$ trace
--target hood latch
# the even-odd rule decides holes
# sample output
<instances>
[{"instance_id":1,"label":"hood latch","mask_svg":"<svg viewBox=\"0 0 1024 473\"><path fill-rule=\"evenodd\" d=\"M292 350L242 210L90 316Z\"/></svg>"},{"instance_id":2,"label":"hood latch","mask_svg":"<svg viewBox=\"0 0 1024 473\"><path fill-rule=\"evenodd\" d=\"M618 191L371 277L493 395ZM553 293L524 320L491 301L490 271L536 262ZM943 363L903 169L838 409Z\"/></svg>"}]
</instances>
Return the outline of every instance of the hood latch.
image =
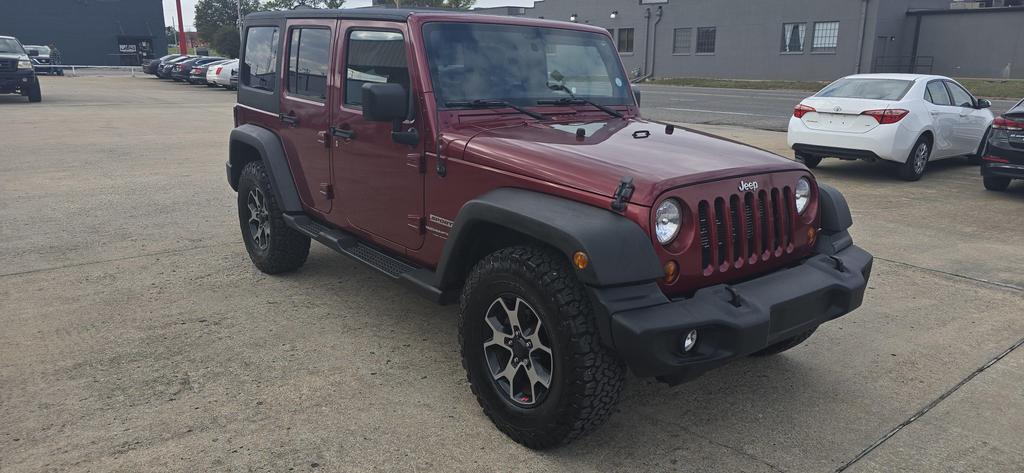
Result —
<instances>
[{"instance_id":1,"label":"hood latch","mask_svg":"<svg viewBox=\"0 0 1024 473\"><path fill-rule=\"evenodd\" d=\"M631 197L635 189L633 182L633 177L629 176L623 176L613 195L613 200L611 203L611 209L620 213L624 212Z\"/></svg>"}]
</instances>

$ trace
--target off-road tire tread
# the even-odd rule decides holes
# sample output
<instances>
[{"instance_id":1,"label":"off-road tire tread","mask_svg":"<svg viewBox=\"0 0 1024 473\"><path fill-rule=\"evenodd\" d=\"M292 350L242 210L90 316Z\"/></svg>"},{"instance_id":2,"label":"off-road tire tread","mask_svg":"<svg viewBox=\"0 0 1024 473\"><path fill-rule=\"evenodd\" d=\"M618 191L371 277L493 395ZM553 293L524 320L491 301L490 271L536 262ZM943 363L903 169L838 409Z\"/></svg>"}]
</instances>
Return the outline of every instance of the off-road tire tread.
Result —
<instances>
[{"instance_id":1,"label":"off-road tire tread","mask_svg":"<svg viewBox=\"0 0 1024 473\"><path fill-rule=\"evenodd\" d=\"M769 356L781 353L793 348L801 344L809 338L816 330L815 328L789 339L777 343L767 347L750 355L754 357L760 357Z\"/></svg>"},{"instance_id":2,"label":"off-road tire tread","mask_svg":"<svg viewBox=\"0 0 1024 473\"><path fill-rule=\"evenodd\" d=\"M238 194L239 217L242 234L251 260L259 270L267 274L278 274L297 270L306 262L310 248L310 238L289 227L284 220L263 161L250 161L243 169L239 179ZM254 184L262 189L265 199L265 204L269 212L271 221L271 237L266 256L259 255L254 251L246 222L242 221L243 209L248 195L248 191Z\"/></svg>"},{"instance_id":3,"label":"off-road tire tread","mask_svg":"<svg viewBox=\"0 0 1024 473\"><path fill-rule=\"evenodd\" d=\"M583 436L602 424L609 418L620 398L624 383L626 368L623 362L601 342L589 299L563 256L549 249L532 246L515 246L500 250L487 256L476 264L465 283L460 301L459 340L462 361L473 393L484 412L499 429L515 441L531 449L545 449L569 443ZM468 296L482 284L489 275L512 273L536 284L557 308L560 326L570 337L573 349L569 366L563 356L556 361L575 371L573 384L565 388L572 399L568 404L571 408L558 414L543 431L523 431L503 421L495 412L478 390L490 388L473 386L469 358L465 350L465 324L478 322L472 313L468 321L466 312Z\"/></svg>"}]
</instances>

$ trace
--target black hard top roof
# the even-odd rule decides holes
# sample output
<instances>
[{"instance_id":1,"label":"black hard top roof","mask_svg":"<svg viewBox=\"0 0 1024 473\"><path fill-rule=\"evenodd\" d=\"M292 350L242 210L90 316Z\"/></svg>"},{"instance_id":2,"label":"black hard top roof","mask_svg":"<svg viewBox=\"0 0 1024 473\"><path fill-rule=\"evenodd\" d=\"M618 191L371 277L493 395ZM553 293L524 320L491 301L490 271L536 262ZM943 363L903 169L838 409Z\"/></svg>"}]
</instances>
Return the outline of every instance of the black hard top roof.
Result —
<instances>
[{"instance_id":1,"label":"black hard top roof","mask_svg":"<svg viewBox=\"0 0 1024 473\"><path fill-rule=\"evenodd\" d=\"M268 20L302 18L333 18L348 19L394 21L406 22L409 16L418 13L443 13L447 14L470 13L464 10L443 9L435 8L395 8L366 7L360 8L325 9L305 8L281 11L270 11L253 13L246 16L245 21L260 20Z\"/></svg>"}]
</instances>

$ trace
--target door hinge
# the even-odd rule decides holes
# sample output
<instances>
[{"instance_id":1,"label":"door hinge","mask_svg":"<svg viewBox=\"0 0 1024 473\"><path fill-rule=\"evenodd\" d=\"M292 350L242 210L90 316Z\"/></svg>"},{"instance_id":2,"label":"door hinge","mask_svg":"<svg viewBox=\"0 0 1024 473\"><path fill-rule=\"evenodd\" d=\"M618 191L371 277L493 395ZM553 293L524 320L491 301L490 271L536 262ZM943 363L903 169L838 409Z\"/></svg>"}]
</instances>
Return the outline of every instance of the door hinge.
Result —
<instances>
[{"instance_id":1,"label":"door hinge","mask_svg":"<svg viewBox=\"0 0 1024 473\"><path fill-rule=\"evenodd\" d=\"M409 226L416 229L420 234L424 234L426 231L426 220L423 216L417 215L408 215L407 217Z\"/></svg>"},{"instance_id":2,"label":"door hinge","mask_svg":"<svg viewBox=\"0 0 1024 473\"><path fill-rule=\"evenodd\" d=\"M327 200L333 199L334 196L333 191L333 186L327 183L320 183L320 192Z\"/></svg>"}]
</instances>

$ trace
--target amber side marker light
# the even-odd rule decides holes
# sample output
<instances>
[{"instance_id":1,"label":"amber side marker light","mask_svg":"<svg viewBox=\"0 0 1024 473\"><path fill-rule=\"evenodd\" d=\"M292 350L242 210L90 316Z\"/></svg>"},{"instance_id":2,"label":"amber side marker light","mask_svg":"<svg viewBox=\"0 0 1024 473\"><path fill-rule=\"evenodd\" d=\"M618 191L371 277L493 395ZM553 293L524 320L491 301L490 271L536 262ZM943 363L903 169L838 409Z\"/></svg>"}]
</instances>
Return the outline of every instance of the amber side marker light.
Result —
<instances>
[{"instance_id":1,"label":"amber side marker light","mask_svg":"<svg viewBox=\"0 0 1024 473\"><path fill-rule=\"evenodd\" d=\"M814 244L817 234L816 230L812 227L809 227L807 231L808 240L810 244Z\"/></svg>"},{"instance_id":2,"label":"amber side marker light","mask_svg":"<svg viewBox=\"0 0 1024 473\"><path fill-rule=\"evenodd\" d=\"M679 269L678 264L674 261L668 261L663 267L665 274L664 282L667 284L671 284L675 282L678 278L679 274Z\"/></svg>"},{"instance_id":3,"label":"amber side marker light","mask_svg":"<svg viewBox=\"0 0 1024 473\"><path fill-rule=\"evenodd\" d=\"M589 258L587 254L581 251L576 251L573 256L573 262L575 267L579 270L583 270L588 266L589 262Z\"/></svg>"}]
</instances>

